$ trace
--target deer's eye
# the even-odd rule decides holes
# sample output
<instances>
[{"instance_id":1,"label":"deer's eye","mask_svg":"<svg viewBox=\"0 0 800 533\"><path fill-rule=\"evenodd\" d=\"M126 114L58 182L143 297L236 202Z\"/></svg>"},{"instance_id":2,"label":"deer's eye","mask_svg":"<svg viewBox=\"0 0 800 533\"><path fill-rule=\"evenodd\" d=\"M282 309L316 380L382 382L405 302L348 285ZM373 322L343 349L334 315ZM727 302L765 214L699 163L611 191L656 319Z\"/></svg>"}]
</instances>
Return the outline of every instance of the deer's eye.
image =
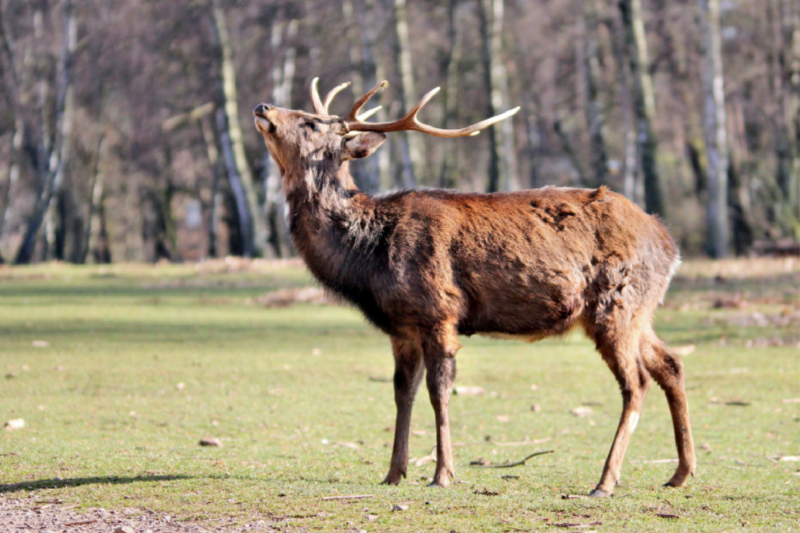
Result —
<instances>
[{"instance_id":1,"label":"deer's eye","mask_svg":"<svg viewBox=\"0 0 800 533\"><path fill-rule=\"evenodd\" d=\"M303 126L308 128L312 130L313 131L318 132L320 131L317 125L314 121L307 121L303 123Z\"/></svg>"}]
</instances>

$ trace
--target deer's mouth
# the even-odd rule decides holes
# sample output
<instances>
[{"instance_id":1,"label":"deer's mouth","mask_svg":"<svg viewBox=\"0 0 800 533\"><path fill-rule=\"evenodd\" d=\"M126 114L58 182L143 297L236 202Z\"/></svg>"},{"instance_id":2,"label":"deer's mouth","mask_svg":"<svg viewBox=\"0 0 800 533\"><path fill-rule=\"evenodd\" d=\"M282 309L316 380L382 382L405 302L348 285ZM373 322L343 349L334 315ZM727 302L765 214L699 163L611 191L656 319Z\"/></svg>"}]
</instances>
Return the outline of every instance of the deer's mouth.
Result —
<instances>
[{"instance_id":1,"label":"deer's mouth","mask_svg":"<svg viewBox=\"0 0 800 533\"><path fill-rule=\"evenodd\" d=\"M276 127L269 119L266 115L266 112L272 107L265 104L260 104L253 110L254 119L257 129L263 133L274 134Z\"/></svg>"},{"instance_id":2,"label":"deer's mouth","mask_svg":"<svg viewBox=\"0 0 800 533\"><path fill-rule=\"evenodd\" d=\"M255 118L255 122L257 129L263 133L274 134L276 130L276 127L269 119L262 115L254 114Z\"/></svg>"}]
</instances>

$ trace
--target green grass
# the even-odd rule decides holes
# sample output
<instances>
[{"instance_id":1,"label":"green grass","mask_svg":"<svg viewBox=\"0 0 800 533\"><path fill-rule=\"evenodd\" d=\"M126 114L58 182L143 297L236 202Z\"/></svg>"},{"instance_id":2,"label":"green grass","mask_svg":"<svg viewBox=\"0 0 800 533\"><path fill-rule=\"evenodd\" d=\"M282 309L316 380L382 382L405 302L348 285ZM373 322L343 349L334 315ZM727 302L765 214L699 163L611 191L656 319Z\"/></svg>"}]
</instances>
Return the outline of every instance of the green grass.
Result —
<instances>
[{"instance_id":1,"label":"green grass","mask_svg":"<svg viewBox=\"0 0 800 533\"><path fill-rule=\"evenodd\" d=\"M410 466L408 478L400 488L377 485L388 469L394 412L392 384L384 380L394 371L388 341L351 309L314 305L269 310L254 299L274 289L309 285L310 277L297 265L262 263L253 267L133 266L85 267L54 265L0 270L0 414L4 419L25 418L25 429L0 432L0 492L13 499L34 493L89 507L150 509L183 520L213 524L231 517L239 524L264 520L282 528L334 531L559 531L553 524L602 522L590 528L600 531L800 531L800 463L775 459L800 454L800 404L782 401L800 397L800 359L796 324L742 320L756 312L771 319L800 311L800 265L742 272L714 280L707 264L686 264L657 319L656 330L671 345L696 344L696 351L684 358L698 460L698 474L685 489L662 488L676 464L660 461L676 457L666 401L657 386L652 389L625 460L622 483L612 500L562 499L561 494L586 494L597 482L617 424L621 403L615 380L591 345L581 335L530 345L475 337L463 340L457 385L483 386L486 396L452 397L451 416L458 482L445 490L427 488L434 465ZM411 457L426 456L435 442L432 412L423 388L412 420ZM481 457L496 463L518 460L536 450L556 450L512 469L479 469L468 464ZM712 309L713 299L737 294L747 305L742 309ZM370 500L322 501L323 496L373 494ZM222 439L223 448L200 448L203 436ZM585 403L593 409L590 417L578 418L569 411ZM527 440L544 441L516 446L500 445ZM408 511L391 512L397 503L408 505Z\"/></svg>"}]
</instances>

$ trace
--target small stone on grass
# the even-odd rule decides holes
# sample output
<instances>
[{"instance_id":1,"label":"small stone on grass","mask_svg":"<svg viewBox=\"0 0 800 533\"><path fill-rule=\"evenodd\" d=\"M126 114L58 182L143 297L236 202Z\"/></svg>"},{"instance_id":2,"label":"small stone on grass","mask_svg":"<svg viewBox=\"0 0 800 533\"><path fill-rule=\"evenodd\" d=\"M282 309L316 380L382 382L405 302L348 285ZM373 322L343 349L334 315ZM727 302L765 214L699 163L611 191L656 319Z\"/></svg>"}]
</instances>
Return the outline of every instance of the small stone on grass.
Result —
<instances>
[{"instance_id":1,"label":"small stone on grass","mask_svg":"<svg viewBox=\"0 0 800 533\"><path fill-rule=\"evenodd\" d=\"M6 430L11 431L21 429L25 427L25 421L21 417L16 419L12 419L7 421L4 425Z\"/></svg>"},{"instance_id":2,"label":"small stone on grass","mask_svg":"<svg viewBox=\"0 0 800 533\"><path fill-rule=\"evenodd\" d=\"M199 444L200 446L211 447L223 447L222 443L219 439L211 437L200 439Z\"/></svg>"}]
</instances>

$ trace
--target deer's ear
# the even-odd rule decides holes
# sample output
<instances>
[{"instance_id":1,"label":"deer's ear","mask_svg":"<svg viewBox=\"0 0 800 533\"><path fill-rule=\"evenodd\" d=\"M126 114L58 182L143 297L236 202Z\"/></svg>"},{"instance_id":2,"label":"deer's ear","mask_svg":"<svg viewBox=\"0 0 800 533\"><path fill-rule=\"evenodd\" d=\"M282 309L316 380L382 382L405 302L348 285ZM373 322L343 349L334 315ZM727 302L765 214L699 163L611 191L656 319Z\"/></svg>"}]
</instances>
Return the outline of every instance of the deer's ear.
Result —
<instances>
[{"instance_id":1,"label":"deer's ear","mask_svg":"<svg viewBox=\"0 0 800 533\"><path fill-rule=\"evenodd\" d=\"M345 138L343 145L343 152L344 160L363 158L369 156L382 145L386 138L385 134L376 132L365 132L352 137Z\"/></svg>"}]
</instances>

